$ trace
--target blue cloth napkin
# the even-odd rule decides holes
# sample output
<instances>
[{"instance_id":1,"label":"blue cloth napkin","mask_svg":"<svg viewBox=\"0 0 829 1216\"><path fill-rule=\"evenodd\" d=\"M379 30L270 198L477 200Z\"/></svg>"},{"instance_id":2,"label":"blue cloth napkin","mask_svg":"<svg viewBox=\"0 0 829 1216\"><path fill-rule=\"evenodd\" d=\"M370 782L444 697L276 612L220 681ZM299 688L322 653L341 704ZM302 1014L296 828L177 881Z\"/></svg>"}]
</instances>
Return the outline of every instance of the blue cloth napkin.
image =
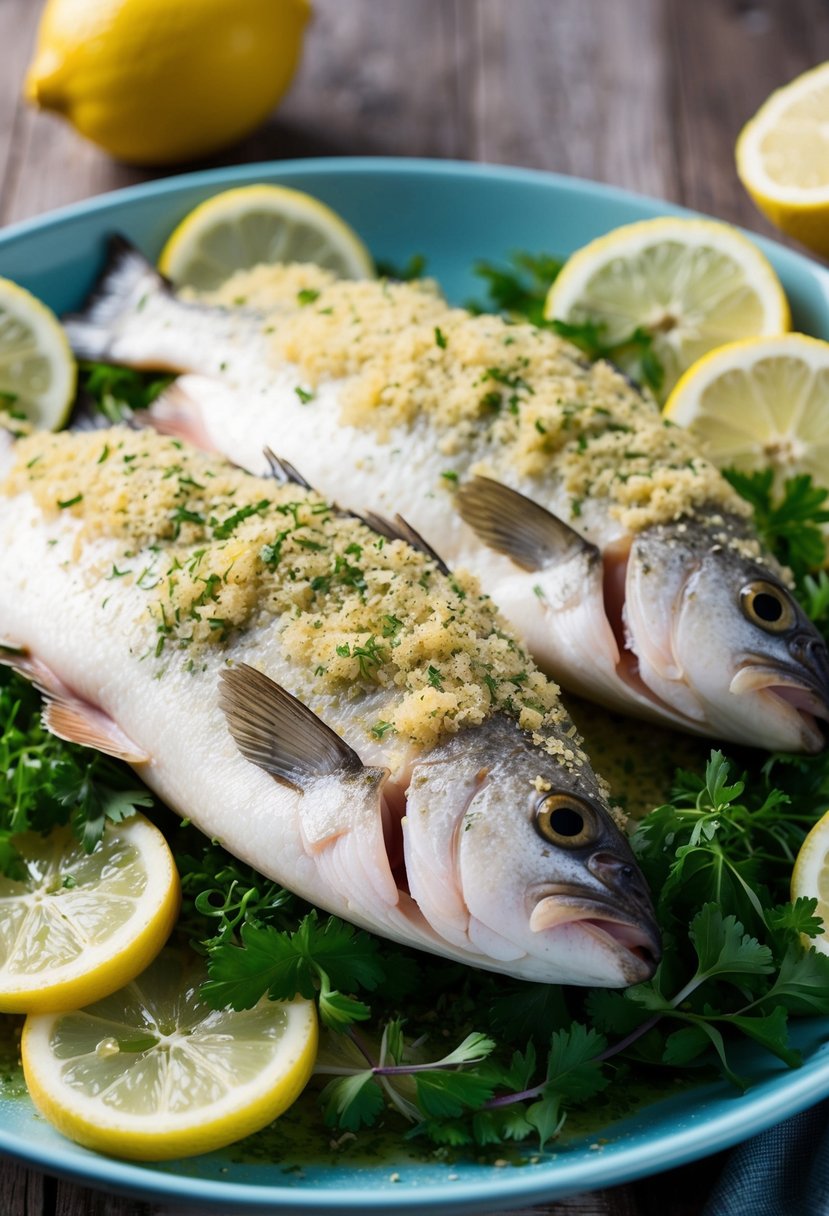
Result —
<instances>
[{"instance_id":1,"label":"blue cloth napkin","mask_svg":"<svg viewBox=\"0 0 829 1216\"><path fill-rule=\"evenodd\" d=\"M829 1216L829 1099L746 1141L733 1150L704 1208L703 1216Z\"/></svg>"}]
</instances>

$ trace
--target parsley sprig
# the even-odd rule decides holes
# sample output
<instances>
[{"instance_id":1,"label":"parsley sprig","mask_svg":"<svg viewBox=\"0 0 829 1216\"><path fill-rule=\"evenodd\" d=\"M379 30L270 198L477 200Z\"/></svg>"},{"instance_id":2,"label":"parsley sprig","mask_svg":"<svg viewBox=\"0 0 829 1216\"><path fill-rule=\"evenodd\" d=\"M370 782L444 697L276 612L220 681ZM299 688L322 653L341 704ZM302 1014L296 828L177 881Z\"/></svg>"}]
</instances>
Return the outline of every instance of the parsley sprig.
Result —
<instances>
[{"instance_id":1,"label":"parsley sprig","mask_svg":"<svg viewBox=\"0 0 829 1216\"><path fill-rule=\"evenodd\" d=\"M137 411L148 409L151 404L172 382L174 376L143 372L129 368L105 363L86 361L79 364L79 402L102 416L110 424L116 424L126 421Z\"/></svg>"},{"instance_id":2,"label":"parsley sprig","mask_svg":"<svg viewBox=\"0 0 829 1216\"><path fill-rule=\"evenodd\" d=\"M7 777L0 785L0 873L19 878L20 857L14 843L14 835L31 829L41 833L68 823L86 851L91 852L102 836L106 822L117 822L133 814L137 807L150 807L154 800L125 767L87 749L64 743L44 729L40 721L41 701L37 691L5 667L0 667L0 769Z\"/></svg>"},{"instance_id":3,"label":"parsley sprig","mask_svg":"<svg viewBox=\"0 0 829 1216\"><path fill-rule=\"evenodd\" d=\"M579 347L591 361L605 359L623 366L637 382L658 393L664 384L664 369L653 348L653 334L644 327L637 327L618 341L608 342L605 324L589 319L577 323L545 318L545 305L549 289L565 264L564 260L546 253L536 255L518 251L510 256L506 266L486 261L477 262L474 273L485 283L486 299L472 301L466 306L473 312L496 312L511 320L525 320L538 327L550 329Z\"/></svg>"},{"instance_id":4,"label":"parsley sprig","mask_svg":"<svg viewBox=\"0 0 829 1216\"><path fill-rule=\"evenodd\" d=\"M826 558L826 545L821 525L829 523L829 490L814 485L809 474L801 474L785 480L782 493L775 492L775 471L768 469L747 473L727 468L723 473L735 489L753 507L756 526L763 540L783 564L791 569L808 603L817 599L815 615L824 616L829 605L829 584L822 570L816 577L814 571L823 565Z\"/></svg>"}]
</instances>

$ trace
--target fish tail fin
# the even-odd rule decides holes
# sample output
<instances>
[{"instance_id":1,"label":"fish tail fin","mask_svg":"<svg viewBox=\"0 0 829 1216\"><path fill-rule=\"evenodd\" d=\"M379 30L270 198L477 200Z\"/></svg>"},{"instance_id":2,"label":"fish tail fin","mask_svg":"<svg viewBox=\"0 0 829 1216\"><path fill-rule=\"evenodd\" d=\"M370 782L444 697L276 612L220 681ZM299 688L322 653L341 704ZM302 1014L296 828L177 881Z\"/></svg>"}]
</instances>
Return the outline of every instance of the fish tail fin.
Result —
<instances>
[{"instance_id":1,"label":"fish tail fin","mask_svg":"<svg viewBox=\"0 0 829 1216\"><path fill-rule=\"evenodd\" d=\"M62 318L72 350L78 358L95 361L117 361L115 349L117 340L126 320L140 310L143 299L160 292L169 293L170 285L135 246L120 234L114 233L109 236L105 265L81 311Z\"/></svg>"}]
</instances>

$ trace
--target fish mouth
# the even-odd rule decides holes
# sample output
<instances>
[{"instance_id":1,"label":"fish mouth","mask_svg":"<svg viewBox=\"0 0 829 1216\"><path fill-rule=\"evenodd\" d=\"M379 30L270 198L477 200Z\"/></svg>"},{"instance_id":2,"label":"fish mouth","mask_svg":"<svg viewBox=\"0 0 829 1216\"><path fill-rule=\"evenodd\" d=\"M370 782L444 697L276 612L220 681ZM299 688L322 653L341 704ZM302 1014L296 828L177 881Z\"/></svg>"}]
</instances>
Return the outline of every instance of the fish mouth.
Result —
<instances>
[{"instance_id":1,"label":"fish mouth","mask_svg":"<svg viewBox=\"0 0 829 1216\"><path fill-rule=\"evenodd\" d=\"M805 751L814 753L821 752L826 744L829 731L829 704L827 700L827 689L816 679L812 679L803 673L794 673L782 667L765 666L750 659L738 669L729 686L730 693L738 695L754 692L773 702L786 716L798 722Z\"/></svg>"},{"instance_id":2,"label":"fish mouth","mask_svg":"<svg viewBox=\"0 0 829 1216\"><path fill-rule=\"evenodd\" d=\"M650 916L639 914L626 915L611 903L597 899L574 895L567 890L549 892L537 902L530 916L530 929L534 932L550 932L562 926L576 926L613 953L628 985L642 982L652 977L661 958L661 945L658 927Z\"/></svg>"}]
</instances>

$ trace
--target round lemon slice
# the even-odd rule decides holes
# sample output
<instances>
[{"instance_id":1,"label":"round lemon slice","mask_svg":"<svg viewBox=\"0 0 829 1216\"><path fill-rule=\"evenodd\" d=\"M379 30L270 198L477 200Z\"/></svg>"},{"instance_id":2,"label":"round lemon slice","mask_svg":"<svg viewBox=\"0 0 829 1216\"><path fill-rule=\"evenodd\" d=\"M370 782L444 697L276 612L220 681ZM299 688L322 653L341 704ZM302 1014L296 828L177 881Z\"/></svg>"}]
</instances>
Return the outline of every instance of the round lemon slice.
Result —
<instances>
[{"instance_id":1,"label":"round lemon slice","mask_svg":"<svg viewBox=\"0 0 829 1216\"><path fill-rule=\"evenodd\" d=\"M0 279L0 410L6 417L4 421L14 429L14 419L21 419L36 429L57 430L67 422L76 387L76 364L63 329L53 313L26 290L7 279Z\"/></svg>"},{"instance_id":2,"label":"round lemon slice","mask_svg":"<svg viewBox=\"0 0 829 1216\"><path fill-rule=\"evenodd\" d=\"M589 243L570 258L549 291L544 316L572 323L591 321L601 326L601 338L610 346L620 345L638 328L651 335L653 351L665 372L660 394L663 400L684 370L710 349L739 338L782 332L790 327L790 312L783 288L769 262L747 238L730 226L712 221L666 217L627 225ZM621 350L613 357L630 375L639 376L638 357Z\"/></svg>"},{"instance_id":3,"label":"round lemon slice","mask_svg":"<svg viewBox=\"0 0 829 1216\"><path fill-rule=\"evenodd\" d=\"M696 433L706 454L719 466L735 466L747 472L773 466L779 483L798 473L810 473L820 486L829 479L829 343L797 333L728 344L703 358L678 381L663 411L669 420Z\"/></svg>"},{"instance_id":4,"label":"round lemon slice","mask_svg":"<svg viewBox=\"0 0 829 1216\"><path fill-rule=\"evenodd\" d=\"M264 263L313 263L349 279L373 277L374 269L370 254L356 233L330 208L305 193L284 187L264 184L230 189L197 206L175 229L160 255L159 269L178 286L186 286L205 291L216 289L236 272Z\"/></svg>"},{"instance_id":5,"label":"round lemon slice","mask_svg":"<svg viewBox=\"0 0 829 1216\"><path fill-rule=\"evenodd\" d=\"M249 1011L213 1011L199 1001L198 988L205 976L199 961L189 966L176 950L167 950L137 979L118 992L77 1012L31 1015L24 1025L21 1047L24 1075L34 1104L64 1135L96 1151L139 1160L158 1160L206 1152L228 1144L267 1125L295 1100L309 1079L316 1056L317 1026L314 1003L300 998L290 1002L274 1002L265 997Z\"/></svg>"},{"instance_id":6,"label":"round lemon slice","mask_svg":"<svg viewBox=\"0 0 829 1216\"><path fill-rule=\"evenodd\" d=\"M115 991L143 970L163 946L175 922L180 903L180 883L172 855L161 832L139 813L121 823L109 826L101 843L88 855L66 826L43 836L33 832L18 835L13 840L22 857L25 874L18 880L0 876L0 1012L44 1012L76 1007Z\"/></svg>"},{"instance_id":7,"label":"round lemon slice","mask_svg":"<svg viewBox=\"0 0 829 1216\"><path fill-rule=\"evenodd\" d=\"M829 954L829 811L813 827L802 844L795 861L791 882L791 899L795 900L800 897L818 899L816 914L824 920L825 932L813 939L804 938L804 945L813 945L820 953Z\"/></svg>"},{"instance_id":8,"label":"round lemon slice","mask_svg":"<svg viewBox=\"0 0 829 1216\"><path fill-rule=\"evenodd\" d=\"M800 76L771 95L740 133L736 146L736 159L739 176L759 209L781 229L821 254L829 255L829 63L825 63Z\"/></svg>"}]
</instances>

